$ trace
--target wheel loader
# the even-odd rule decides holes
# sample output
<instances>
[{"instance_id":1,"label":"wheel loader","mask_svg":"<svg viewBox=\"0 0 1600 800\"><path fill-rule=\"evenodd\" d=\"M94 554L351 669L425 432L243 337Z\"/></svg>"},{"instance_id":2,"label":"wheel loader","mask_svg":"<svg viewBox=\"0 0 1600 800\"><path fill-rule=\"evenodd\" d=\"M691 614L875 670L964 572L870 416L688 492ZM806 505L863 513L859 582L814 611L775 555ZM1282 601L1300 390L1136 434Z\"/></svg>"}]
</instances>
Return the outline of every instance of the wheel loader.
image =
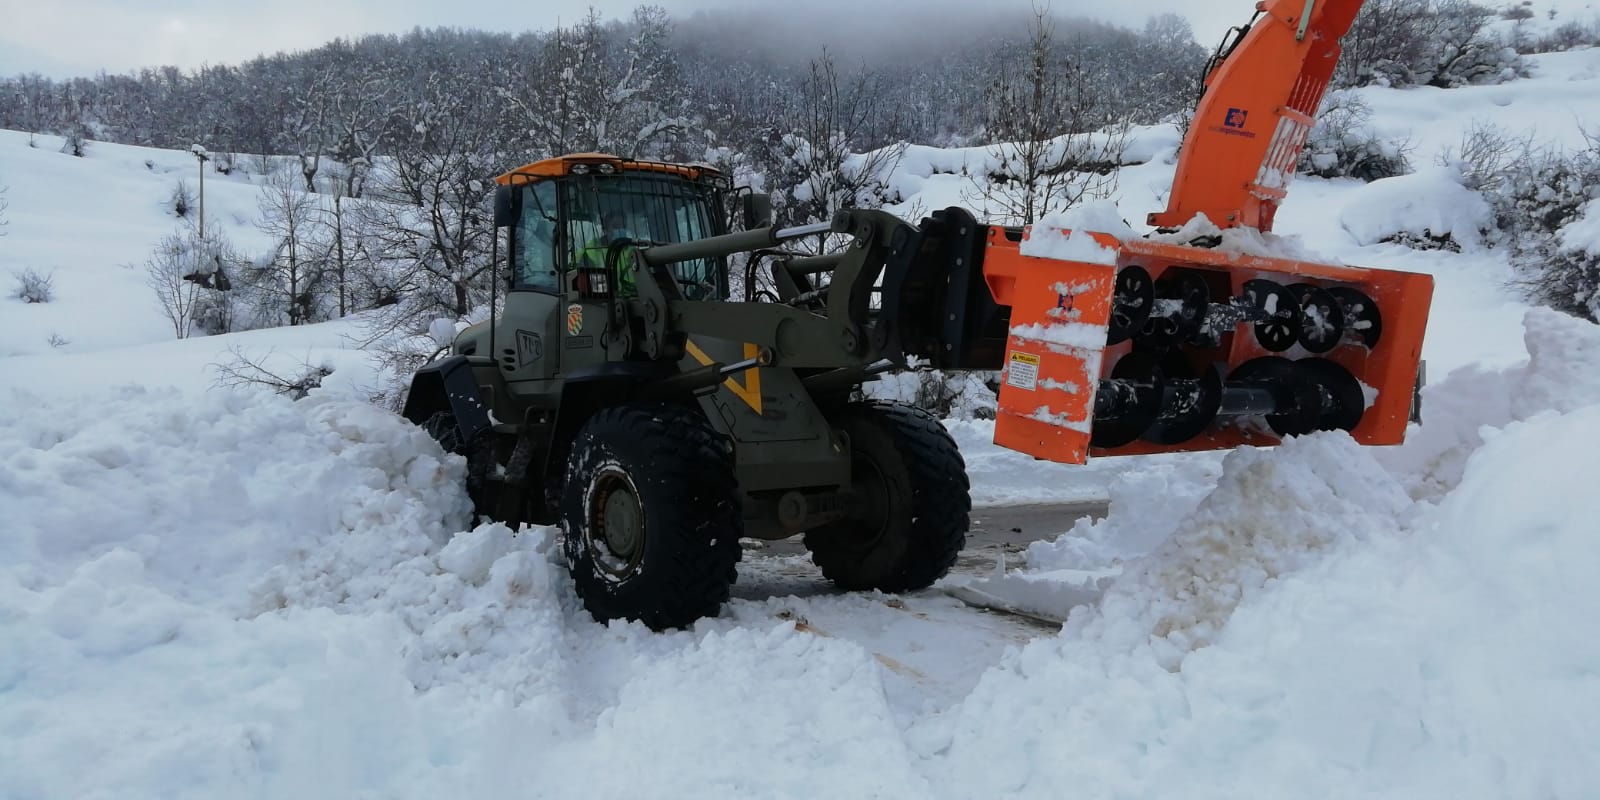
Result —
<instances>
[{"instance_id":1,"label":"wheel loader","mask_svg":"<svg viewBox=\"0 0 1600 800\"><path fill-rule=\"evenodd\" d=\"M952 567L969 527L969 484L961 454L938 419L912 406L859 399L863 385L908 364L999 373L996 443L1044 461L1079 464L1096 457L1263 446L1318 431L1343 430L1365 445L1399 444L1416 413L1421 350L1433 286L1427 275L1246 254L1213 236L1173 242L1173 233L1202 214L1218 227L1269 231L1360 1L1267 0L1216 54L1180 157L1168 209L1148 218L1158 235L991 225L954 206L912 223L882 211L853 208L811 225L773 226L768 198L732 187L729 177L709 166L638 161L601 153L577 153L529 164L498 176L493 224L506 244L503 309L461 332L447 354L416 373L402 413L468 462L468 489L480 514L504 522L558 525L575 590L595 620L633 619L659 631L717 614L735 579L743 539L801 538L825 577L845 590L911 591L931 586ZM1050 258L1061 237L1093 240L1092 258ZM819 256L795 244L822 235L843 244Z\"/></svg>"}]
</instances>

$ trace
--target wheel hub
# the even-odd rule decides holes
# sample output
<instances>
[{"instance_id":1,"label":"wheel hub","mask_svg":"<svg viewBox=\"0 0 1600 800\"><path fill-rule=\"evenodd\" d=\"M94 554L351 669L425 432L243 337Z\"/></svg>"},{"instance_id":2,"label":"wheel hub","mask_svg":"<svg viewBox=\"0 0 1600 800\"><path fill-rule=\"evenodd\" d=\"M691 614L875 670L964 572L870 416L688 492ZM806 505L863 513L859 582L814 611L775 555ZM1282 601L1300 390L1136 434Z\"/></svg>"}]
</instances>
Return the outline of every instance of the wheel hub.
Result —
<instances>
[{"instance_id":1,"label":"wheel hub","mask_svg":"<svg viewBox=\"0 0 1600 800\"><path fill-rule=\"evenodd\" d=\"M863 544L870 546L882 536L888 525L890 503L888 482L876 463L869 459L859 458L854 462L855 483L859 504L855 517L862 523L862 529L869 534Z\"/></svg>"},{"instance_id":2,"label":"wheel hub","mask_svg":"<svg viewBox=\"0 0 1600 800\"><path fill-rule=\"evenodd\" d=\"M630 480L622 473L609 471L596 478L588 529L589 545L599 567L614 580L624 580L635 571L643 559L645 536L644 510Z\"/></svg>"}]
</instances>

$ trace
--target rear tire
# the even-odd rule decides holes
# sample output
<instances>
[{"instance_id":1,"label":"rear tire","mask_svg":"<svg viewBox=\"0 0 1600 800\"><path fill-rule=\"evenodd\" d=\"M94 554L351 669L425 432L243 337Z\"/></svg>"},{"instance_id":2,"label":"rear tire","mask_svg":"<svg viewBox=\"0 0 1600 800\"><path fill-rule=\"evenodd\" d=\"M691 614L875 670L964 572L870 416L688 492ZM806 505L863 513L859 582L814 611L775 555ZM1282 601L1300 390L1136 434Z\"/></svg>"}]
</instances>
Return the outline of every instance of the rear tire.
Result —
<instances>
[{"instance_id":1,"label":"rear tire","mask_svg":"<svg viewBox=\"0 0 1600 800\"><path fill-rule=\"evenodd\" d=\"M851 439L853 481L864 502L861 515L808 531L803 538L814 562L831 582L847 590L913 591L926 588L948 573L964 546L970 520L970 487L963 460L953 439L936 417L918 408L888 401L849 405L836 423Z\"/></svg>"},{"instance_id":2,"label":"rear tire","mask_svg":"<svg viewBox=\"0 0 1600 800\"><path fill-rule=\"evenodd\" d=\"M730 450L697 410L666 404L631 404L602 409L586 422L572 443L561 500L561 520L567 564L582 604L598 622L620 619L641 621L653 630L686 627L701 617L715 616L729 597L741 552L742 521L739 494Z\"/></svg>"}]
</instances>

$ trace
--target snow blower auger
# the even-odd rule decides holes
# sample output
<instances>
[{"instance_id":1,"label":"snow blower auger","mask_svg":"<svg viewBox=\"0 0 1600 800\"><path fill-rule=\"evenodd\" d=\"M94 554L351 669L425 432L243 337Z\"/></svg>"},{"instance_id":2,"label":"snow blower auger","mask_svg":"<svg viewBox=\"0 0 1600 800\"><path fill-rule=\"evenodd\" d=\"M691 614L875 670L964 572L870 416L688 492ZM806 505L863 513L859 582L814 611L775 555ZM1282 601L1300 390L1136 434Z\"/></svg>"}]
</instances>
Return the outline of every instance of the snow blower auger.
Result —
<instances>
[{"instance_id":1,"label":"snow blower auger","mask_svg":"<svg viewBox=\"0 0 1600 800\"><path fill-rule=\"evenodd\" d=\"M1235 232L1177 243L1112 231L1074 231L1054 258L1059 231L985 226L959 207L936 212L915 226L880 210L846 210L823 224L774 226L768 197L735 193L717 169L579 153L527 164L497 177L494 247L506 239L505 306L459 334L447 355L416 372L402 413L468 462L466 488L480 514L502 522L558 525L575 590L595 620L630 619L657 629L687 626L728 600L745 539L801 537L824 576L843 588L904 592L928 587L947 573L964 545L971 505L964 459L939 419L910 405L859 400L862 385L915 359L946 369L1002 372L996 442L1043 459L1075 463L1099 455L1224 448L1340 428L1371 444L1398 443L1407 424L1432 286L1427 276L1240 254L1226 242ZM1278 1L1216 63L1183 152L1171 206L1153 224L1188 230L1201 213L1221 227L1267 230L1357 3ZM823 236L843 245L825 256L803 252L792 243ZM744 258L743 293L735 293L732 257Z\"/></svg>"},{"instance_id":2,"label":"snow blower auger","mask_svg":"<svg viewBox=\"0 0 1600 800\"><path fill-rule=\"evenodd\" d=\"M1432 290L1430 276L1265 257L1095 233L1093 238L1107 249L1104 263L1028 257L1009 231L990 227L983 257L985 281L999 304L1010 307L995 440L1006 447L1053 461L1081 464L1091 456L1225 449L1245 444L1272 444L1284 437L1340 429L1367 445L1399 444L1414 414L1421 347ZM1068 236L1055 230L1034 229L1025 236Z\"/></svg>"}]
</instances>

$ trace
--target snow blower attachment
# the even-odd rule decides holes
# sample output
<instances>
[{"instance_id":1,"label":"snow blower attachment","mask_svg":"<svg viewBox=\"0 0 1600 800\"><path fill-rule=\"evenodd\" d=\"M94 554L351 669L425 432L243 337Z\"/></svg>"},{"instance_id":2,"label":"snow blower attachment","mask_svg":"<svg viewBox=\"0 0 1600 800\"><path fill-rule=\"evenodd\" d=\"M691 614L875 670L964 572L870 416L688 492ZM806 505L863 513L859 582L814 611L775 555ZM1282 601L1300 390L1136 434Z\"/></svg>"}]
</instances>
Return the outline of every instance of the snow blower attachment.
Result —
<instances>
[{"instance_id":1,"label":"snow blower attachment","mask_svg":"<svg viewBox=\"0 0 1600 800\"><path fill-rule=\"evenodd\" d=\"M949 318L1001 316L995 306L1009 309L1001 364L974 358L934 358L945 366L1001 368L996 443L1046 459L1077 464L1092 456L1232 448L1323 430L1346 430L1365 445L1398 444L1415 412L1422 344L1433 284L1429 276L1242 253L1222 229L1271 230L1348 32L1362 0L1266 0L1257 4L1257 17L1218 52L1207 69L1205 88L1181 151L1168 209L1148 217L1161 235L1139 240L1131 232L987 229L984 247L973 252L992 298L968 298L970 309L949 308ZM924 235L959 238L970 217L948 230L940 219L923 224ZM991 325L989 351L1000 345Z\"/></svg>"},{"instance_id":2,"label":"snow blower attachment","mask_svg":"<svg viewBox=\"0 0 1600 800\"><path fill-rule=\"evenodd\" d=\"M1399 444L1411 418L1432 282L1427 275L1321 264L1139 239L1120 240L1109 233L990 227L980 258L986 288L1005 323L1003 347L993 325L987 346L930 358L945 368L1001 369L995 442L1052 462L1081 463L1094 456L1223 449L1325 430L1346 430L1365 445ZM1093 260L1054 259L1047 254L1064 249L1040 238L1092 243ZM924 235L943 236L941 222L924 223ZM1003 349L1003 359L984 359L975 353ZM964 300L986 311L987 298ZM1026 244L1041 255L1025 255Z\"/></svg>"}]
</instances>

